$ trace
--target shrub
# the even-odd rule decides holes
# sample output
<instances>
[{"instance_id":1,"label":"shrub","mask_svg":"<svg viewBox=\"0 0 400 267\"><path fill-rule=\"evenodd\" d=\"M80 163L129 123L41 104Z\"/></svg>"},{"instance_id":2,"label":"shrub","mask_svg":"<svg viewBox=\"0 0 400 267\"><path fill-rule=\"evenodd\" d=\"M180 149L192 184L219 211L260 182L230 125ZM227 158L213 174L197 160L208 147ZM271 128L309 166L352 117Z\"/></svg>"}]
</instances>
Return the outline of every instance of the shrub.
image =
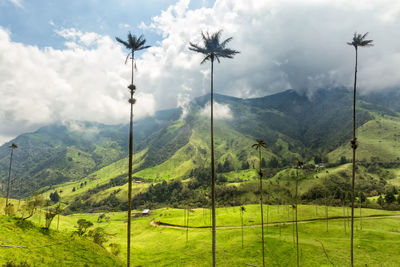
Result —
<instances>
[{"instance_id":1,"label":"shrub","mask_svg":"<svg viewBox=\"0 0 400 267\"><path fill-rule=\"evenodd\" d=\"M111 252L113 255L118 256L120 254L121 250L121 245L116 243L110 243L109 246L110 246Z\"/></svg>"}]
</instances>

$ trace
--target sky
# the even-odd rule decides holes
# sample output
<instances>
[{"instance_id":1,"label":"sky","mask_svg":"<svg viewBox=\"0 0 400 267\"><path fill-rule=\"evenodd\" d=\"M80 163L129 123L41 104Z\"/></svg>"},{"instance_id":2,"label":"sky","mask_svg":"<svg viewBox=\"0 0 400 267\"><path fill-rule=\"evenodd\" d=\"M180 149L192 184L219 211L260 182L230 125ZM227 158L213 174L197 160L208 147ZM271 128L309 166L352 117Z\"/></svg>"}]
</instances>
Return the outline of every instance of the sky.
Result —
<instances>
[{"instance_id":1,"label":"sky","mask_svg":"<svg viewBox=\"0 0 400 267\"><path fill-rule=\"evenodd\" d=\"M359 89L361 93L398 87L400 83L400 15L400 0L250 0L246 1L228 0L85 0L0 0L0 145L22 133L32 131L44 125L72 120L95 121L110 124L125 123L129 122L128 85L130 81L130 64L124 65L127 52L115 39L116 35L124 40L129 30L136 35L144 35L150 48L137 54L135 78L137 103L134 108L135 120L153 115L156 110L178 107L185 107L192 98L209 93L210 75L210 63L200 64L202 56L188 49L189 42L201 44L201 32L215 32L222 29L222 39L233 37L228 46L241 52L232 59L223 59L215 67L215 92L243 98L259 97L291 89L312 96L313 91L341 86L352 88L355 49L347 45L355 32L363 33L369 32L368 37L374 40L374 47L359 50ZM221 106L220 110L229 115L229 107Z\"/></svg>"}]
</instances>

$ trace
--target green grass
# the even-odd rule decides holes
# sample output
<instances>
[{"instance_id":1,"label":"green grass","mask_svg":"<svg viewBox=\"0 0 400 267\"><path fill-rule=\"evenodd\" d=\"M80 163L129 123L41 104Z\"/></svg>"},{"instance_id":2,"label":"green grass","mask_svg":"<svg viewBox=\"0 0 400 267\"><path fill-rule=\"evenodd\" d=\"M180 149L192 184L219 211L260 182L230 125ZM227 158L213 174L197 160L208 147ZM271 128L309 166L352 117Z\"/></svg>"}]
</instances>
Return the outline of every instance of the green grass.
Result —
<instances>
[{"instance_id":1,"label":"green grass","mask_svg":"<svg viewBox=\"0 0 400 267\"><path fill-rule=\"evenodd\" d=\"M175 152L168 160L156 166L142 170L134 174L136 176L154 180L156 182L177 178L185 178L189 176L191 171L195 168L203 167L209 165L210 142L209 137L209 121L206 119L200 119L194 129L188 143ZM240 133L234 130L225 123L217 120L215 130L215 156L218 160L216 164L220 163L224 164L225 160L229 159L233 167L236 171L226 175L227 177L240 176L247 173L244 178L249 179L255 177L247 171L249 170L241 171L242 163L241 157L247 158L250 163L258 164L258 158L254 150L250 146L256 141L251 138L244 136ZM182 121L169 127L168 130L175 131L177 127L182 127ZM273 155L270 151L266 151L263 156L268 160Z\"/></svg>"},{"instance_id":2,"label":"green grass","mask_svg":"<svg viewBox=\"0 0 400 267\"><path fill-rule=\"evenodd\" d=\"M393 175L394 178L390 179L387 180L387 182L395 186L400 186L400 169L389 169L391 170L387 170Z\"/></svg>"},{"instance_id":3,"label":"green grass","mask_svg":"<svg viewBox=\"0 0 400 267\"><path fill-rule=\"evenodd\" d=\"M393 161L400 158L400 138L399 134L400 126L400 118L397 117L385 116L384 117L374 114L375 119L370 121L369 121L357 129L357 136L359 144L357 151L357 158L369 160L373 157L377 157L382 161ZM328 154L330 161L337 161L341 156L345 156L348 160L352 157L350 144L347 142Z\"/></svg>"},{"instance_id":4,"label":"green grass","mask_svg":"<svg viewBox=\"0 0 400 267\"><path fill-rule=\"evenodd\" d=\"M97 171L90 174L85 178L68 182L54 186L50 190L47 186L47 190L43 194L44 197L48 198L50 194L56 190L59 192L62 191L60 194L62 202L71 201L77 196L82 194L95 187L109 182L113 178L127 173L128 165L128 158L124 158L109 165ZM134 162L136 162L133 167L135 168L141 164L143 155L145 154L146 150L144 150L134 155ZM91 196L94 198L101 199L101 195L97 196ZM82 188L80 185L85 182L87 183ZM113 190L118 189L114 187ZM72 189L75 188L75 191Z\"/></svg>"},{"instance_id":5,"label":"green grass","mask_svg":"<svg viewBox=\"0 0 400 267\"><path fill-rule=\"evenodd\" d=\"M0 264L4 264L11 260L17 263L25 261L32 266L123 266L123 261L112 255L96 244L84 238L77 237L65 232L58 232L53 230L47 231L36 226L31 221L22 221L17 218L0 215L0 244L13 246L15 247L0 247ZM27 248L19 248L15 246L25 247Z\"/></svg>"},{"instance_id":6,"label":"green grass","mask_svg":"<svg viewBox=\"0 0 400 267\"><path fill-rule=\"evenodd\" d=\"M286 222L290 222L293 220L291 207L288 205L264 205L264 223L267 223L267 212L268 214L268 223ZM235 226L239 225L240 217L240 211L239 207L226 207L217 209L217 227L231 226ZM326 219L325 206L299 205L298 212L298 220ZM166 223L176 225L183 225L183 209L162 209L158 210L158 215L157 220ZM192 209L190 213L190 226L195 227L199 227L210 226L210 210L206 209ZM261 224L260 210L259 205L245 205L246 211L244 217L244 225L257 225ZM396 212L383 210L367 209L363 208L362 212L362 216L398 215L400 215L400 212ZM329 218L343 217L343 207L329 207L328 214ZM354 216L358 216L357 212Z\"/></svg>"},{"instance_id":7,"label":"green grass","mask_svg":"<svg viewBox=\"0 0 400 267\"><path fill-rule=\"evenodd\" d=\"M176 123L169 126L168 127L167 129L168 133L173 133L177 131L179 129L185 125L185 121L184 120L180 120L176 122Z\"/></svg>"},{"instance_id":8,"label":"green grass","mask_svg":"<svg viewBox=\"0 0 400 267\"><path fill-rule=\"evenodd\" d=\"M254 169L248 169L244 170L233 171L221 174L227 178L228 182L240 180L244 181L244 182L258 179L258 174L256 170Z\"/></svg>"},{"instance_id":9,"label":"green grass","mask_svg":"<svg viewBox=\"0 0 400 267\"><path fill-rule=\"evenodd\" d=\"M188 229L188 242L186 242L186 229L173 229L151 226L149 221L153 220L184 226L183 210L177 209L166 208L153 211L151 216L133 220L132 251L133 266L211 266L211 229ZM311 222L299 223L299 237L301 253L301 266L330 266L320 243L322 242L330 258L336 266L342 266L349 265L349 228L344 232L344 218L332 219L343 214L342 207L329 207L329 232L326 231L325 208L321 206L316 206L299 205L299 220L322 219ZM217 229L217 265L222 266L245 266L249 264L260 266L261 262L260 223L259 205L247 205L244 215L244 222L248 227L244 228L244 249L241 245L241 236L239 207L223 207L217 209L217 227L230 226L235 228ZM400 218L385 217L373 218L363 217L363 230L360 230L358 217L355 221L355 256L356 266L396 266L400 260L397 251L400 247L397 240L400 236ZM293 237L292 212L290 208L288 217L288 206L265 206L264 208L264 219L265 223L268 210L269 223L290 221L282 224L265 226L266 248L266 258L267 266L296 266L296 256L293 244ZM126 213L120 212L106 213L110 218L109 222L97 223L98 214L77 214L60 217L59 231L70 233L75 230L74 226L79 218L84 218L93 222L96 227L100 226L105 228L108 233L114 234L105 246L109 250L108 243L121 243L122 250L121 257L126 258ZM210 213L208 209L203 216L203 209L194 209L190 211L189 222L190 227L209 226L210 220ZM363 216L382 215L400 216L400 212L367 209L363 209ZM55 218L51 228L56 230L57 224ZM31 221L38 223L38 219L36 215Z\"/></svg>"}]
</instances>

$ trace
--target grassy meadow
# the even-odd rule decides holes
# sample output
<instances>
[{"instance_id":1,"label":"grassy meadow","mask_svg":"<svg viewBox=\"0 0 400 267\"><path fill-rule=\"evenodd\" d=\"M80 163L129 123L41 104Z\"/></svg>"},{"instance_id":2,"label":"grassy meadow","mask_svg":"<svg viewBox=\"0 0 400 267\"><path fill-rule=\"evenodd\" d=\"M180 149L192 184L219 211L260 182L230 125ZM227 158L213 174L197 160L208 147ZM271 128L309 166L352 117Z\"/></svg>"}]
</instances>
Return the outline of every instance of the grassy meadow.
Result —
<instances>
[{"instance_id":1,"label":"grassy meadow","mask_svg":"<svg viewBox=\"0 0 400 267\"><path fill-rule=\"evenodd\" d=\"M37 224L27 221L22 221L18 218L0 215L0 265L3 266L12 260L15 264L20 264L25 261L30 266L123 266L123 260L107 252L102 248L93 242L84 238L80 238L76 236L72 236L70 232L62 231L47 230L37 227ZM19 265L10 265L13 266L21 266Z\"/></svg>"},{"instance_id":2,"label":"grassy meadow","mask_svg":"<svg viewBox=\"0 0 400 267\"><path fill-rule=\"evenodd\" d=\"M185 229L184 210L180 209L164 208L156 210L148 217L135 218L132 225L133 235L132 252L133 266L211 266L211 228L200 228L210 226L210 210L193 209L189 211L189 228ZM342 266L349 265L349 229L350 219L343 219L343 207L328 207L328 230L325 206L299 205L299 237L301 256L301 266ZM246 205L243 217L244 224L243 233L243 249L240 211L238 207L222 207L217 209L217 265L222 266L261 266L260 215L258 205ZM368 209L362 209L362 231L358 217L355 221L355 258L356 266L397 266L400 262L400 257L397 252L400 247L398 240L400 236L400 212ZM264 205L264 223L268 219L265 229L267 266L296 266L296 255L293 243L292 207L285 205ZM60 216L58 233L56 216L51 226L51 235L60 235L69 236L74 231L77 220L83 218L94 223L92 228L103 227L110 236L108 242L104 244L105 249L110 250L109 243L121 244L120 258L126 259L126 212L114 212L105 214L111 218L98 224L97 219L100 213L89 213ZM30 219L34 225L44 225L44 212L39 219L39 212ZM15 252L9 255L24 259L24 249L7 248ZM179 228L169 228L155 225L151 225L151 221L177 225ZM20 238L26 238L25 242L36 242L26 237L30 232L20 231ZM44 266L39 256L34 256L37 266ZM12 243L13 239L8 241L3 233L1 243ZM76 250L82 251L81 245L76 245ZM77 252L76 257L87 257ZM112 255L104 250L103 255ZM350 210L345 208L346 215ZM49 251L44 255L52 255ZM104 249L93 244L98 249ZM82 242L90 241L78 239ZM355 214L359 215L358 208Z\"/></svg>"}]
</instances>

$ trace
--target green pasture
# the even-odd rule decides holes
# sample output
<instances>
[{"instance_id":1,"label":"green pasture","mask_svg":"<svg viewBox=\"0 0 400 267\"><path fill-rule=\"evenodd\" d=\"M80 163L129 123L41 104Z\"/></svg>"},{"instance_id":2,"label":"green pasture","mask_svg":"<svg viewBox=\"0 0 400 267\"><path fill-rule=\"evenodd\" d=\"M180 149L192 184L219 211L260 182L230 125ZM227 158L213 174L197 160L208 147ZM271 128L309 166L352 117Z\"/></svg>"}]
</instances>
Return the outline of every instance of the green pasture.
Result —
<instances>
[{"instance_id":1,"label":"green pasture","mask_svg":"<svg viewBox=\"0 0 400 267\"><path fill-rule=\"evenodd\" d=\"M184 210L180 209L165 208L154 211L149 217L134 218L132 225L132 258L135 266L211 266L211 244L210 213L209 209L189 209L189 228L185 229ZM301 266L332 266L329 261L333 262L337 266L349 265L349 236L350 218L343 218L343 207L328 207L328 213L329 219L327 224L325 206L300 205L298 211L299 225L299 237L301 256ZM217 261L219 266L246 266L250 265L261 266L260 210L258 205L246 205L243 217L244 225L243 234L244 238L242 247L241 216L239 207L222 207L217 209ZM398 240L400 236L400 212L368 209L362 209L362 231L359 218L355 218L355 254L356 266L396 266L400 261L400 257L396 252L400 247ZM266 259L269 266L296 266L296 256L293 244L293 212L291 207L286 205L264 205L264 221L269 223L265 225L266 249ZM75 214L67 216L60 216L59 231L69 233L74 231L77 220L83 218L89 220L94 223L94 227L103 227L110 236L104 248L109 249L109 243L117 243L121 245L121 257L126 258L126 212L105 213L110 217L108 222L97 222L98 214ZM177 225L182 228L177 229L154 226L149 223L153 221ZM57 230L57 217L50 228ZM36 225L39 220L37 215L31 219ZM345 207L345 215L350 214L350 209ZM359 208L354 213L359 217ZM40 220L43 225L44 216ZM323 246L329 258L325 255Z\"/></svg>"}]
</instances>

